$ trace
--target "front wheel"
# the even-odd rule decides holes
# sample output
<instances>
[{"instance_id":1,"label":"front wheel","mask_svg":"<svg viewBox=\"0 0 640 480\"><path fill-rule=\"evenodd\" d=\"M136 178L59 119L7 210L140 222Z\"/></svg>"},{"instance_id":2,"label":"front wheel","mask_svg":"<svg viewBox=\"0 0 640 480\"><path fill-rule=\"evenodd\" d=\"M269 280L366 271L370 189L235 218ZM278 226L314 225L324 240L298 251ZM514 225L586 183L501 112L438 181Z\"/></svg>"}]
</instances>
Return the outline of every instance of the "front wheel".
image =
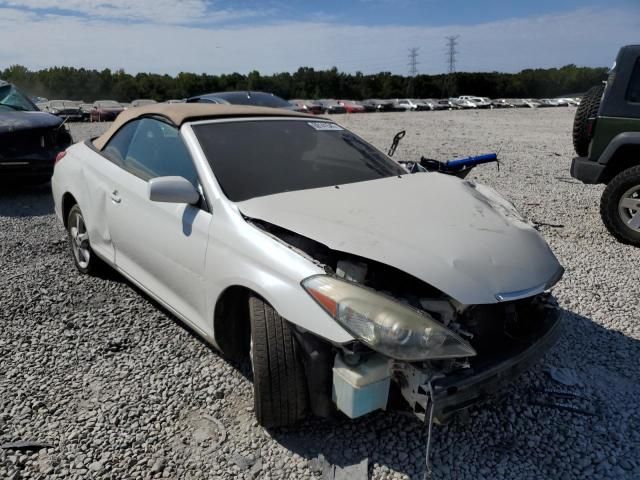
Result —
<instances>
[{"instance_id":1,"label":"front wheel","mask_svg":"<svg viewBox=\"0 0 640 480\"><path fill-rule=\"evenodd\" d=\"M251 297L249 303L251 330L251 359L253 371L255 413L258 421L263 427L277 427L293 424L306 416L308 401L307 385L303 366L297 344L288 322L263 300L257 297Z\"/></svg>"},{"instance_id":2,"label":"front wheel","mask_svg":"<svg viewBox=\"0 0 640 480\"><path fill-rule=\"evenodd\" d=\"M90 245L88 232L83 215L77 203L70 210L67 221L67 227L68 237L73 256L74 262L77 268L81 273L88 274L95 273L98 267L99 260L93 252Z\"/></svg>"},{"instance_id":3,"label":"front wheel","mask_svg":"<svg viewBox=\"0 0 640 480\"><path fill-rule=\"evenodd\" d=\"M640 165L622 171L609 182L601 198L600 213L605 226L615 238L624 243L640 246Z\"/></svg>"}]
</instances>

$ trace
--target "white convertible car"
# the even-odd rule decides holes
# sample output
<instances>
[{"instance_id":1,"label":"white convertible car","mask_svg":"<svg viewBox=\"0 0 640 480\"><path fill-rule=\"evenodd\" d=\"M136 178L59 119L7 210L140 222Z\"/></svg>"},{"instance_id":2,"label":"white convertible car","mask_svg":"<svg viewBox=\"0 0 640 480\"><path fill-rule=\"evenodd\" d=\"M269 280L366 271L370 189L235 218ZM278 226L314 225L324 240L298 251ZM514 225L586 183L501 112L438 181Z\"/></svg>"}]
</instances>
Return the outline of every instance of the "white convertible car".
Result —
<instances>
[{"instance_id":1,"label":"white convertible car","mask_svg":"<svg viewBox=\"0 0 640 480\"><path fill-rule=\"evenodd\" d=\"M559 336L560 315L547 291L562 277L563 269L539 233L520 217L513 206L487 187L440 173L410 173L367 142L331 121L283 110L241 106L197 104L155 104L125 111L102 137L74 145L57 158L52 184L56 212L68 232L74 261L79 271L88 274L107 263L229 357L250 355L253 368L256 416L263 426L291 424L310 412L325 417L337 409L352 417L393 406L410 408L420 419L442 419L483 399L540 357Z\"/></svg>"}]
</instances>

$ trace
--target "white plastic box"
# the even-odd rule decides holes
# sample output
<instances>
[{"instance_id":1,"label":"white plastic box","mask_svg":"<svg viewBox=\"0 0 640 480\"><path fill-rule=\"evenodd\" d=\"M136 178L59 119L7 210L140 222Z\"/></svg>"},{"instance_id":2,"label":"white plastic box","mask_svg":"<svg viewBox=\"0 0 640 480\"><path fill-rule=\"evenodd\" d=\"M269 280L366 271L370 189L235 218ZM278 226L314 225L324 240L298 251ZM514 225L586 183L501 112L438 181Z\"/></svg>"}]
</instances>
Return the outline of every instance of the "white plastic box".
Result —
<instances>
[{"instance_id":1,"label":"white plastic box","mask_svg":"<svg viewBox=\"0 0 640 480\"><path fill-rule=\"evenodd\" d=\"M333 370L333 399L338 409L351 418L356 418L378 409L386 409L390 384L389 359L379 355L374 355L355 367L348 366L341 360L339 353L335 358Z\"/></svg>"}]
</instances>

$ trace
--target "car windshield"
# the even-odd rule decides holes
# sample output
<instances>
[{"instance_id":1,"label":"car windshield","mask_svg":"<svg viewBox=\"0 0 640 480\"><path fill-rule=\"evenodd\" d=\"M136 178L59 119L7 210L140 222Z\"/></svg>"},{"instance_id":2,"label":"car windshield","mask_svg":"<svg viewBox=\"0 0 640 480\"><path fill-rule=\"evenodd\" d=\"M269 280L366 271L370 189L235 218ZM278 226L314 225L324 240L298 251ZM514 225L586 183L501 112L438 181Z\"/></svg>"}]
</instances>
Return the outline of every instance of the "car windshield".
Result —
<instances>
[{"instance_id":1,"label":"car windshield","mask_svg":"<svg viewBox=\"0 0 640 480\"><path fill-rule=\"evenodd\" d=\"M32 102L16 88L10 84L0 85L0 111L38 111L38 109L33 102Z\"/></svg>"},{"instance_id":2,"label":"car windshield","mask_svg":"<svg viewBox=\"0 0 640 480\"><path fill-rule=\"evenodd\" d=\"M217 179L226 196L233 201L241 201L257 197L285 192L317 188L359 182L406 174L405 170L372 146L352 133L333 123L308 120L276 120L268 119L209 123L194 125L193 129Z\"/></svg>"}]
</instances>

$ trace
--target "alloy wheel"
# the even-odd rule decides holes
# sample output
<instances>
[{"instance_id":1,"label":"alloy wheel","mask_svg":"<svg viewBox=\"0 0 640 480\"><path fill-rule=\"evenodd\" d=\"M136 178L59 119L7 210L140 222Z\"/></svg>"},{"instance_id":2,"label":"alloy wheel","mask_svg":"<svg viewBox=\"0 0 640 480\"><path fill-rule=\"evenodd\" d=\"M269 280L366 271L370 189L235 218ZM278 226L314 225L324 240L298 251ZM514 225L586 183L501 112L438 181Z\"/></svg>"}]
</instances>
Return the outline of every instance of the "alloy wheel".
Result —
<instances>
[{"instance_id":1,"label":"alloy wheel","mask_svg":"<svg viewBox=\"0 0 640 480\"><path fill-rule=\"evenodd\" d=\"M89 241L89 237L83 217L80 213L76 213L71 219L69 231L72 241L72 249L76 260L79 266L84 269L88 267L91 255Z\"/></svg>"},{"instance_id":2,"label":"alloy wheel","mask_svg":"<svg viewBox=\"0 0 640 480\"><path fill-rule=\"evenodd\" d=\"M622 221L631 229L636 232L640 232L640 184L627 190L620 199L618 206L618 212Z\"/></svg>"}]
</instances>

